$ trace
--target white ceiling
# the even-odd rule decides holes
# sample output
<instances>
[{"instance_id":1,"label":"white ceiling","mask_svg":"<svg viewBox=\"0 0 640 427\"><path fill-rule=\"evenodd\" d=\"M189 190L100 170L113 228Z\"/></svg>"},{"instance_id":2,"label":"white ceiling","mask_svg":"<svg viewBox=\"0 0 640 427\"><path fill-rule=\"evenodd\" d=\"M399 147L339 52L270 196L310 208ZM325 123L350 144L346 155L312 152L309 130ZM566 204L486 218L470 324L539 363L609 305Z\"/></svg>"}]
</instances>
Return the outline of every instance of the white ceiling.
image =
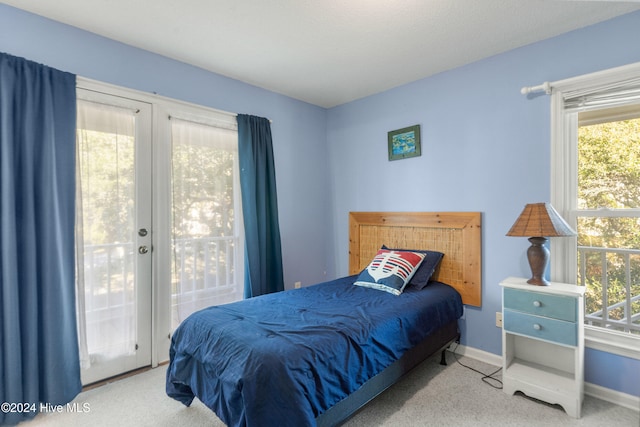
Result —
<instances>
[{"instance_id":1,"label":"white ceiling","mask_svg":"<svg viewBox=\"0 0 640 427\"><path fill-rule=\"evenodd\" d=\"M323 107L331 107L373 94L512 49L640 9L640 1L519 0L171 0L2 0L4 3L229 77Z\"/></svg>"}]
</instances>

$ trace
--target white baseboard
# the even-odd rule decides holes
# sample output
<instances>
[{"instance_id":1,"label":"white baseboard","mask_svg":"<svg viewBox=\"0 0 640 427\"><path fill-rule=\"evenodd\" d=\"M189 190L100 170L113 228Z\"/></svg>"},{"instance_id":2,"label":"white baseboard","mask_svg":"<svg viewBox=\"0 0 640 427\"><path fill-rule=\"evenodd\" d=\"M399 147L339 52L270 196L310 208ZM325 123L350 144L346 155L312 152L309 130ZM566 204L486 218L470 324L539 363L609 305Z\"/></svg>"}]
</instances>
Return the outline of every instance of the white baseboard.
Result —
<instances>
[{"instance_id":1,"label":"white baseboard","mask_svg":"<svg viewBox=\"0 0 640 427\"><path fill-rule=\"evenodd\" d=\"M498 355L471 347L468 347L460 344L456 347L454 347L455 353L460 355L469 357L498 367L502 365L502 359L500 355Z\"/></svg>"},{"instance_id":2,"label":"white baseboard","mask_svg":"<svg viewBox=\"0 0 640 427\"><path fill-rule=\"evenodd\" d=\"M585 394L635 411L640 412L640 397L627 394L590 383L585 382L584 387ZM502 365L502 357L499 355L463 345L459 345L453 348L456 354L472 358L491 365L498 367Z\"/></svg>"},{"instance_id":3,"label":"white baseboard","mask_svg":"<svg viewBox=\"0 0 640 427\"><path fill-rule=\"evenodd\" d=\"M640 397L627 394L590 383L585 383L584 393L588 395L632 410L640 413Z\"/></svg>"}]
</instances>

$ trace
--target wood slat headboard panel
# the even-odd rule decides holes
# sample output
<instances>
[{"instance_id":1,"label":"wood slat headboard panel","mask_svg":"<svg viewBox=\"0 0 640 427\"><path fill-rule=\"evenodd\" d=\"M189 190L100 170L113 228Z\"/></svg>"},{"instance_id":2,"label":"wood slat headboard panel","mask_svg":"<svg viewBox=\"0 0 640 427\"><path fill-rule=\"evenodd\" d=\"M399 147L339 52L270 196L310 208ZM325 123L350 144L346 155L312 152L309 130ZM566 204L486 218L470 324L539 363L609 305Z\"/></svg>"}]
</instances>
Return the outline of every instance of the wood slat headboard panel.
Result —
<instances>
[{"instance_id":1,"label":"wood slat headboard panel","mask_svg":"<svg viewBox=\"0 0 640 427\"><path fill-rule=\"evenodd\" d=\"M481 307L481 266L482 262L481 247L481 212L349 212L349 274L357 274L368 265L383 244L391 248L434 250L445 254L434 279L450 285L460 293L464 304Z\"/></svg>"}]
</instances>

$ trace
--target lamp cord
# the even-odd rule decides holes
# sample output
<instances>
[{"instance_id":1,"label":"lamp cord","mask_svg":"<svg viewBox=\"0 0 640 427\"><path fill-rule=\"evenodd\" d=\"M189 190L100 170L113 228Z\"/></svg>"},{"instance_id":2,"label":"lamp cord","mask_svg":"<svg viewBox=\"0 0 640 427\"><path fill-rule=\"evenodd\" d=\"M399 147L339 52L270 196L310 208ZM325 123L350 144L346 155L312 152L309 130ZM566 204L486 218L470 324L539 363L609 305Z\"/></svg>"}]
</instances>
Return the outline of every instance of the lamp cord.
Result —
<instances>
[{"instance_id":1,"label":"lamp cord","mask_svg":"<svg viewBox=\"0 0 640 427\"><path fill-rule=\"evenodd\" d=\"M458 358L455 351L459 345L457 342L456 345L452 351L452 352L457 363L466 368L477 373L481 374L482 376L481 380L490 386L496 389L502 389L503 385L502 381L498 379L493 377L496 374L502 370L502 366L493 372L489 374L485 374L485 373L467 365L463 364Z\"/></svg>"}]
</instances>

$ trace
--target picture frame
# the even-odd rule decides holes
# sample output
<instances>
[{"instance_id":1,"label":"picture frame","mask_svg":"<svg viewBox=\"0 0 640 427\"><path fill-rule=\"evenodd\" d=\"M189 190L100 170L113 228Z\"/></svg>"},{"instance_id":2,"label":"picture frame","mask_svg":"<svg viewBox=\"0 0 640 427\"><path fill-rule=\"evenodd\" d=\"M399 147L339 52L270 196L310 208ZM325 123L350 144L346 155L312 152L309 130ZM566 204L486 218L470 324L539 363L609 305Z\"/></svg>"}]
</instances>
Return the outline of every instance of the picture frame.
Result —
<instances>
[{"instance_id":1,"label":"picture frame","mask_svg":"<svg viewBox=\"0 0 640 427\"><path fill-rule=\"evenodd\" d=\"M420 124L407 127L388 132L388 151L389 161L421 156L421 145Z\"/></svg>"}]
</instances>

